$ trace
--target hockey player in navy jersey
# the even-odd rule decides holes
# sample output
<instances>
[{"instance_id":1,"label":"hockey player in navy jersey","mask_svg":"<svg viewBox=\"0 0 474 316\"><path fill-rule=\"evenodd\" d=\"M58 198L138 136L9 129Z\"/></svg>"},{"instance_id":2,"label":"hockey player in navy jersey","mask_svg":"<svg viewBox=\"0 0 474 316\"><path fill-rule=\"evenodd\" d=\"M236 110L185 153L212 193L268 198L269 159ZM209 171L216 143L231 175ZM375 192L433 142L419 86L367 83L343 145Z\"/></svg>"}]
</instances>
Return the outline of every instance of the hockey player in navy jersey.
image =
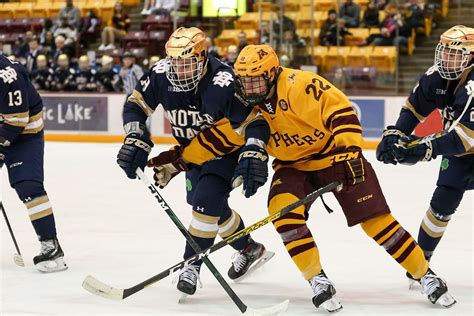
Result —
<instances>
[{"instance_id":1,"label":"hockey player in navy jersey","mask_svg":"<svg viewBox=\"0 0 474 316\"><path fill-rule=\"evenodd\" d=\"M28 78L28 74L25 68L20 64L0 55L0 169L4 165L8 171L9 181L28 210L29 216L41 244L41 251L39 255L34 257L33 262L40 272L53 272L68 269L63 259L64 254L58 242L53 211L43 184L44 179L43 160L44 156L43 107L41 99Z\"/></svg>"},{"instance_id":2,"label":"hockey player in navy jersey","mask_svg":"<svg viewBox=\"0 0 474 316\"><path fill-rule=\"evenodd\" d=\"M459 205L466 190L473 190L474 184L474 103L472 99L474 91L474 28L459 25L451 28L442 34L435 53L435 65L428 70L421 78L413 90L402 109L395 125L387 127L383 134L383 138L377 149L377 159L386 163L411 165L421 161L428 161L442 155L437 186L434 192L428 209L421 223L418 238L418 242L424 252L426 259L430 260L447 227L449 221ZM416 126L435 110L442 111L444 131L421 138L411 135Z\"/></svg>"},{"instance_id":3,"label":"hockey player in navy jersey","mask_svg":"<svg viewBox=\"0 0 474 316\"><path fill-rule=\"evenodd\" d=\"M234 96L234 75L232 69L215 58L207 55L205 34L196 27L186 28L180 27L172 34L166 44L167 58L157 62L148 73L143 76L126 102L123 115L126 138L118 156L118 163L124 170L129 178L136 178L136 167L144 168L153 145L144 121L154 112L158 105L162 105L170 121L174 138L178 141L179 145L153 158L148 162L148 166L154 167L156 184L163 188L180 171L186 171L187 202L193 207L193 215L189 231L201 249L205 249L212 245L217 234L224 238L245 227L243 221L237 212L230 208L228 202L234 170L238 163L238 154L235 144L243 145L244 141L233 130L227 118L235 108L233 104L239 101ZM274 254L266 251L263 245L254 241L249 237L244 237L230 244L238 251L228 272L231 279L242 277L251 268L255 268L270 258ZM196 136L207 150L224 156L199 166L191 163L194 157L181 157L183 150ZM182 292L191 295L195 293L199 277L201 262L184 267L180 273L177 287ZM257 123L246 128L245 139L252 141L252 128L256 130L264 126ZM183 258L188 258L196 253L187 242ZM222 127L230 133L222 133L216 126Z\"/></svg>"}]
</instances>

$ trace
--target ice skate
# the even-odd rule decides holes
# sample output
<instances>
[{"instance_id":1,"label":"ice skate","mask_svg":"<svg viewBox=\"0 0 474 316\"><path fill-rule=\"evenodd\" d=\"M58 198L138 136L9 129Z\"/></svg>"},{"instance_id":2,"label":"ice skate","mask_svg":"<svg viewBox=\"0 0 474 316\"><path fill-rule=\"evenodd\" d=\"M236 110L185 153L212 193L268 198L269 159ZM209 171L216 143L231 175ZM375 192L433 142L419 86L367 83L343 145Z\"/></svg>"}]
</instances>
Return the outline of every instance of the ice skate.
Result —
<instances>
[{"instance_id":1,"label":"ice skate","mask_svg":"<svg viewBox=\"0 0 474 316\"><path fill-rule=\"evenodd\" d=\"M266 251L265 247L261 244L254 241L250 237L248 246L242 250L234 254L232 258L233 260L232 265L229 269L228 274L229 278L237 282L242 280L264 264L274 256L274 252Z\"/></svg>"},{"instance_id":2,"label":"ice skate","mask_svg":"<svg viewBox=\"0 0 474 316\"><path fill-rule=\"evenodd\" d=\"M335 296L336 292L335 288L332 282L328 279L323 270L321 272L310 280L308 281L310 284L314 294L312 301L316 308L323 307L328 313L334 313L340 311L343 307Z\"/></svg>"},{"instance_id":3,"label":"ice skate","mask_svg":"<svg viewBox=\"0 0 474 316\"><path fill-rule=\"evenodd\" d=\"M61 248L57 239L47 240L41 241L41 249L40 254L33 258L33 262L37 269L41 272L48 273L53 272L57 272L65 270L68 268L64 260L64 254Z\"/></svg>"},{"instance_id":4,"label":"ice skate","mask_svg":"<svg viewBox=\"0 0 474 316\"><path fill-rule=\"evenodd\" d=\"M428 271L420 280L421 288L421 293L427 295L429 301L433 304L438 304L444 307L448 308L455 304L456 300L448 293L448 289L446 283L443 279L439 277L429 268Z\"/></svg>"},{"instance_id":5,"label":"ice skate","mask_svg":"<svg viewBox=\"0 0 474 316\"><path fill-rule=\"evenodd\" d=\"M180 272L178 277L177 288L182 294L178 301L179 303L183 303L188 295L193 295L196 291L198 283L201 288L202 286L199 275L200 271L200 266L196 265L189 265L182 268Z\"/></svg>"}]
</instances>

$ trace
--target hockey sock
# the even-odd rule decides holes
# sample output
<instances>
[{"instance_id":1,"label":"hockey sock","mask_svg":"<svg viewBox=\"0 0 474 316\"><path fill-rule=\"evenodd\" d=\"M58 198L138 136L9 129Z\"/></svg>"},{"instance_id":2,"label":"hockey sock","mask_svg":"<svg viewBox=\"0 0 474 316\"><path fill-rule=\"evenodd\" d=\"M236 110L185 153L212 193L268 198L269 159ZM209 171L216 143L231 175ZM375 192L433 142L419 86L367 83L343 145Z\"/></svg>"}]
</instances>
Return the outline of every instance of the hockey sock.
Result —
<instances>
[{"instance_id":1,"label":"hockey sock","mask_svg":"<svg viewBox=\"0 0 474 316\"><path fill-rule=\"evenodd\" d=\"M209 247L213 244L218 232L219 227L218 225L219 217L212 216L206 215L196 211L192 211L192 219L188 231L192 236L195 241L201 249L205 249ZM190 257L196 253L187 241L183 258L185 259ZM203 261L199 261L193 264L196 265L201 265Z\"/></svg>"},{"instance_id":2,"label":"hockey sock","mask_svg":"<svg viewBox=\"0 0 474 316\"><path fill-rule=\"evenodd\" d=\"M411 235L401 226L391 214L384 214L361 223L361 226L368 236L372 238L380 245L402 266L415 278L418 279L424 275L428 269L428 263L425 259L423 252Z\"/></svg>"},{"instance_id":3,"label":"hockey sock","mask_svg":"<svg viewBox=\"0 0 474 316\"><path fill-rule=\"evenodd\" d=\"M307 226L304 213L306 208L302 206L274 221L274 226L280 235L285 246L289 254L307 281L316 275L320 273L321 267L319 252L311 233ZM274 196L269 203L269 213L272 214L286 206L298 200L298 198L291 194L285 193Z\"/></svg>"},{"instance_id":4,"label":"hockey sock","mask_svg":"<svg viewBox=\"0 0 474 316\"><path fill-rule=\"evenodd\" d=\"M426 259L429 260L442 237L445 231L449 221L451 219L451 215L444 215L434 212L431 206L427 211L424 217L420 226L418 237L418 242L420 246L423 250Z\"/></svg>"},{"instance_id":5,"label":"hockey sock","mask_svg":"<svg viewBox=\"0 0 474 316\"><path fill-rule=\"evenodd\" d=\"M233 210L228 207L224 214L220 218L218 223L219 227L219 231L218 232L221 238L225 238L242 229L245 228L244 223L239 214ZM245 248L248 244L249 236L245 236L238 239L230 244L233 248L237 250L241 250Z\"/></svg>"}]
</instances>

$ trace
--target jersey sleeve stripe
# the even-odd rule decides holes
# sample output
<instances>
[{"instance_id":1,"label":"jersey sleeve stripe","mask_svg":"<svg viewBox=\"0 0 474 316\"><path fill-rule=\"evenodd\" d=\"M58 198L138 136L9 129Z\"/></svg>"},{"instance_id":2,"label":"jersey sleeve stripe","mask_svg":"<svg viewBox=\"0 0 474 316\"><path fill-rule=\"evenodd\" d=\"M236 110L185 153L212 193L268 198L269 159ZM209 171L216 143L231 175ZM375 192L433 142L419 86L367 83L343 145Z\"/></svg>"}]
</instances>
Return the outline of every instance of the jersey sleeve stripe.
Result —
<instances>
[{"instance_id":1,"label":"jersey sleeve stripe","mask_svg":"<svg viewBox=\"0 0 474 316\"><path fill-rule=\"evenodd\" d=\"M332 123L332 122L335 117L335 116L339 115L343 113L350 112L354 112L353 108L352 107L348 107L336 111L331 114L326 121L324 125L328 130Z\"/></svg>"},{"instance_id":2,"label":"jersey sleeve stripe","mask_svg":"<svg viewBox=\"0 0 474 316\"><path fill-rule=\"evenodd\" d=\"M362 134L362 130L359 126L359 128L343 128L336 131L332 134L335 136L342 133L355 133Z\"/></svg>"},{"instance_id":3,"label":"jersey sleeve stripe","mask_svg":"<svg viewBox=\"0 0 474 316\"><path fill-rule=\"evenodd\" d=\"M207 149L210 153L216 157L220 156L220 154L215 151L212 147L205 143L200 133L196 136L197 138L199 143L203 148Z\"/></svg>"},{"instance_id":4,"label":"jersey sleeve stripe","mask_svg":"<svg viewBox=\"0 0 474 316\"><path fill-rule=\"evenodd\" d=\"M232 151L233 147L225 146L221 140L221 139L217 137L212 129L206 129L202 131L202 134L206 141L212 145L216 150L221 152L222 153L226 154Z\"/></svg>"},{"instance_id":5,"label":"jersey sleeve stripe","mask_svg":"<svg viewBox=\"0 0 474 316\"><path fill-rule=\"evenodd\" d=\"M404 106L402 107L408 110L421 122L425 120L426 118L426 117L418 113L415 108L408 99L407 99Z\"/></svg>"},{"instance_id":6,"label":"jersey sleeve stripe","mask_svg":"<svg viewBox=\"0 0 474 316\"><path fill-rule=\"evenodd\" d=\"M467 151L469 151L474 148L474 131L463 125L463 124L460 123L453 128L455 132L462 142L464 147Z\"/></svg>"},{"instance_id":7,"label":"jersey sleeve stripe","mask_svg":"<svg viewBox=\"0 0 474 316\"><path fill-rule=\"evenodd\" d=\"M332 122L331 127L334 131L335 130L339 127L345 125L349 125L360 126L360 123L356 115L354 114L348 114L350 115L346 115L335 118Z\"/></svg>"},{"instance_id":8,"label":"jersey sleeve stripe","mask_svg":"<svg viewBox=\"0 0 474 316\"><path fill-rule=\"evenodd\" d=\"M141 93L136 90L133 90L132 94L129 96L127 101L133 103L134 103L140 107L146 114L148 116L152 115L154 111L145 101Z\"/></svg>"},{"instance_id":9,"label":"jersey sleeve stripe","mask_svg":"<svg viewBox=\"0 0 474 316\"><path fill-rule=\"evenodd\" d=\"M27 112L20 112L22 113L2 114L3 119L3 123L13 126L18 127L24 127L28 124L29 118L29 113Z\"/></svg>"},{"instance_id":10,"label":"jersey sleeve stripe","mask_svg":"<svg viewBox=\"0 0 474 316\"><path fill-rule=\"evenodd\" d=\"M229 145L234 147L238 147L239 145L233 143L228 139L226 135L215 126L213 126L212 129L214 131Z\"/></svg>"}]
</instances>

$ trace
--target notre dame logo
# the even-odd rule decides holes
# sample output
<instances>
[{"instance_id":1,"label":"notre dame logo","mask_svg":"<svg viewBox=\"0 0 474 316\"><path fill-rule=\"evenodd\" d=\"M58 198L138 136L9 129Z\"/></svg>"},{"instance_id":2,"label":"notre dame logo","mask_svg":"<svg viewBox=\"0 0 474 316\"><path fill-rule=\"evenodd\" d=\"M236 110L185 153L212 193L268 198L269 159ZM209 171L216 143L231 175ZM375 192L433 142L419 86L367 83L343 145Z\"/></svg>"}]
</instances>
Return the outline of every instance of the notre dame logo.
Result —
<instances>
[{"instance_id":1,"label":"notre dame logo","mask_svg":"<svg viewBox=\"0 0 474 316\"><path fill-rule=\"evenodd\" d=\"M286 111L288 109L288 105L286 101L284 99L280 99L278 103L280 107L283 111Z\"/></svg>"},{"instance_id":2,"label":"notre dame logo","mask_svg":"<svg viewBox=\"0 0 474 316\"><path fill-rule=\"evenodd\" d=\"M262 49L258 51L259 58L261 59L265 58L263 57L269 54L266 52Z\"/></svg>"}]
</instances>

